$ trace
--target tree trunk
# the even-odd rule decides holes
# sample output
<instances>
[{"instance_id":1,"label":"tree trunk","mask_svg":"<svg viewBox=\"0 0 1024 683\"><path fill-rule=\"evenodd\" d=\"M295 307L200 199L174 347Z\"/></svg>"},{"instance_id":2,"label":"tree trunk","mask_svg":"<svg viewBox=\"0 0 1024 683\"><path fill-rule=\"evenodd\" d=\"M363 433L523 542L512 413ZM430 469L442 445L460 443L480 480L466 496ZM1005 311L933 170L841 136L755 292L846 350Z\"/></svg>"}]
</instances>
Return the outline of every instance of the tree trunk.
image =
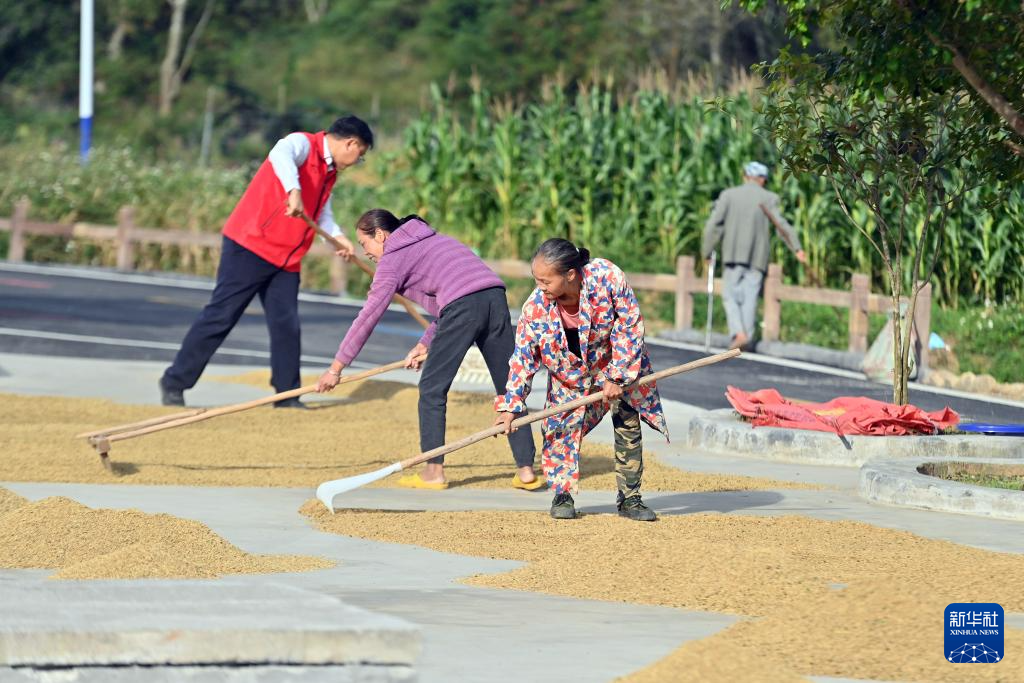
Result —
<instances>
[{"instance_id":1,"label":"tree trunk","mask_svg":"<svg viewBox=\"0 0 1024 683\"><path fill-rule=\"evenodd\" d=\"M160 67L160 79L159 112L162 116L170 114L172 104L178 93L181 84L175 84L178 67L178 56L180 52L186 6L188 0L167 0L171 6L172 13L165 56Z\"/></svg>"},{"instance_id":2,"label":"tree trunk","mask_svg":"<svg viewBox=\"0 0 1024 683\"><path fill-rule=\"evenodd\" d=\"M907 374L902 352L903 344L903 336L902 317L900 311L899 297L894 295L893 300L894 309L892 313L893 337L893 372L892 403L899 405L907 404Z\"/></svg>"},{"instance_id":3,"label":"tree trunk","mask_svg":"<svg viewBox=\"0 0 1024 683\"><path fill-rule=\"evenodd\" d=\"M902 274L898 266L890 268L889 276L892 311L893 361L893 375L892 404L903 405L909 402L908 385L909 370L905 351L903 317L901 309L902 281ZM905 332L909 336L909 327ZM909 320L910 311L907 315Z\"/></svg>"},{"instance_id":4,"label":"tree trunk","mask_svg":"<svg viewBox=\"0 0 1024 683\"><path fill-rule=\"evenodd\" d=\"M168 0L172 10L171 24L169 30L167 50L160 68L160 90L159 113L163 115L169 115L174 101L180 92L181 84L194 56L198 41L211 17L214 0L208 0L198 21L191 33L183 53L181 49L187 0Z\"/></svg>"},{"instance_id":5,"label":"tree trunk","mask_svg":"<svg viewBox=\"0 0 1024 683\"><path fill-rule=\"evenodd\" d=\"M722 31L723 20L722 11L718 2L709 3L710 11L709 62L712 82L712 86L715 90L721 86L722 78L722 59L721 55Z\"/></svg>"},{"instance_id":6,"label":"tree trunk","mask_svg":"<svg viewBox=\"0 0 1024 683\"><path fill-rule=\"evenodd\" d=\"M322 19L326 12L328 5L328 0L304 0L304 6L306 13L307 19L310 24L317 24Z\"/></svg>"},{"instance_id":7,"label":"tree trunk","mask_svg":"<svg viewBox=\"0 0 1024 683\"><path fill-rule=\"evenodd\" d=\"M124 39L130 28L130 23L121 16L116 23L107 45L107 53L110 61L118 61L121 57Z\"/></svg>"}]
</instances>

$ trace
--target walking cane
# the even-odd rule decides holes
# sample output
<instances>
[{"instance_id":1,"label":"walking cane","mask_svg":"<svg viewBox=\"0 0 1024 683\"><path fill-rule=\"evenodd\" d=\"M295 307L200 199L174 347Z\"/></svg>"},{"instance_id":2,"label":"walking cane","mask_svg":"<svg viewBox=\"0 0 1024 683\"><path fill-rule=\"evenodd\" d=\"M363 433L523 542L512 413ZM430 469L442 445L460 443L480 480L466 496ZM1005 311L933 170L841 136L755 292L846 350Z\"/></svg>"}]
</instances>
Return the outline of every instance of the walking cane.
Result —
<instances>
[{"instance_id":1,"label":"walking cane","mask_svg":"<svg viewBox=\"0 0 1024 683\"><path fill-rule=\"evenodd\" d=\"M705 345L704 347L705 353L709 353L712 326L713 306L714 277L717 252L713 251L711 255L710 262L708 268L707 297L708 295L705 337Z\"/></svg>"}]
</instances>

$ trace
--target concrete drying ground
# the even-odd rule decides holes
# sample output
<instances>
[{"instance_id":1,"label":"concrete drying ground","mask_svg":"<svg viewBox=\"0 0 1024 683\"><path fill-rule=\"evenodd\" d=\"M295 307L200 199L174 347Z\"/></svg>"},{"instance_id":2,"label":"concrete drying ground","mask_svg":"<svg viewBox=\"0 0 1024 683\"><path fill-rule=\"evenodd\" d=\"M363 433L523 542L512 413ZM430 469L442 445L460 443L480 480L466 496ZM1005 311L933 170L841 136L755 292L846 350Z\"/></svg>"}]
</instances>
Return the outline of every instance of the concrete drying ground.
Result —
<instances>
[{"instance_id":1,"label":"concrete drying ground","mask_svg":"<svg viewBox=\"0 0 1024 683\"><path fill-rule=\"evenodd\" d=\"M609 681L655 663L685 642L710 636L735 623L736 616L476 587L458 583L465 576L506 572L521 566L520 562L467 557L420 548L333 535L314 530L297 510L312 496L309 489L267 489L36 483L10 483L7 488L32 500L59 494L93 507L138 509L198 520L246 552L321 556L338 562L335 568L299 574L234 577L222 581L263 591L284 585L341 600L348 604L418 625L424 649L414 665L420 681L510 681L537 680ZM708 456L649 440L649 444L665 463L693 471L763 477L835 487L824 490L768 490L696 493L650 493L644 498L662 515L708 512L763 516L797 514L824 520L855 520L984 549L1015 554L1024 554L1024 536L1019 523L873 506L856 497L857 470ZM106 398L125 402L152 403L155 399L152 379L160 372L156 364L91 361L0 355L0 392ZM344 506L396 510L546 510L549 496L462 488L441 493L369 488L345 496ZM206 382L189 399L214 404L248 399L265 393L246 385ZM11 570L0 572L0 586L45 587L52 584L41 571ZM582 512L610 512L613 508L609 492L585 490L578 500ZM669 404L669 423L681 437L693 409L680 404ZM89 583L90 587L116 596L120 586L138 586L140 581ZM593 440L610 443L610 429L602 424ZM1012 628L1024 628L1024 618L1015 614L1007 620ZM249 370L235 366L208 370L217 374ZM937 620L920 628L941 629ZM816 681L839 681L817 676Z\"/></svg>"}]
</instances>

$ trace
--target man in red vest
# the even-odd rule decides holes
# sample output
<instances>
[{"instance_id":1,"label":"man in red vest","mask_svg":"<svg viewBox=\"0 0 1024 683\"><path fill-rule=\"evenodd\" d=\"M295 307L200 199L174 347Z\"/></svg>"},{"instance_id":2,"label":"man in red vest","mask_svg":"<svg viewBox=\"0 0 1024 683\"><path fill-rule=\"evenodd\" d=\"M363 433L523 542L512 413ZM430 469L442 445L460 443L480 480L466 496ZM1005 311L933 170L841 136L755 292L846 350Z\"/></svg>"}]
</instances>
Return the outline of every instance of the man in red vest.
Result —
<instances>
[{"instance_id":1,"label":"man in red vest","mask_svg":"<svg viewBox=\"0 0 1024 683\"><path fill-rule=\"evenodd\" d=\"M334 221L330 196L338 173L362 161L365 153L373 146L373 133L366 123L353 115L337 119L328 130L315 133L293 133L280 140L270 152L226 222L216 284L210 300L185 337L172 365L166 370L159 383L163 405L184 405L183 392L195 385L208 362L255 296L259 296L267 319L271 351L271 383L279 393L299 387L300 339L298 300L300 265L316 234L301 218L303 211L346 246L337 253L344 258L353 254L353 246ZM276 403L276 407L305 407L297 398Z\"/></svg>"}]
</instances>

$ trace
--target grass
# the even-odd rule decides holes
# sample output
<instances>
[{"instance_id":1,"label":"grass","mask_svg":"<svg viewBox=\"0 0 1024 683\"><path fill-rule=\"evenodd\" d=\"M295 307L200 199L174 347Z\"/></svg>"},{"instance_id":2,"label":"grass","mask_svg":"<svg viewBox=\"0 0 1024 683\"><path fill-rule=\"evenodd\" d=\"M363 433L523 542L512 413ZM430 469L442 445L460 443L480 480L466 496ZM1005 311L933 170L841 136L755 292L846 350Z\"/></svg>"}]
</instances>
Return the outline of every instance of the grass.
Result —
<instances>
[{"instance_id":1,"label":"grass","mask_svg":"<svg viewBox=\"0 0 1024 683\"><path fill-rule=\"evenodd\" d=\"M951 309L933 307L931 326L954 351L958 359L960 372L989 373L999 382L1019 382L1024 380L1024 348L1017 343L1024 335L1024 312L1020 305L995 306Z\"/></svg>"},{"instance_id":2,"label":"grass","mask_svg":"<svg viewBox=\"0 0 1024 683\"><path fill-rule=\"evenodd\" d=\"M1007 476L978 474L963 474L950 479L958 482L994 488L1017 490L1024 490L1024 475Z\"/></svg>"},{"instance_id":3,"label":"grass","mask_svg":"<svg viewBox=\"0 0 1024 683\"><path fill-rule=\"evenodd\" d=\"M1012 465L996 465L960 462L951 462L947 463L926 463L917 469L920 473L950 481L986 487L1020 491L1024 491L1024 468Z\"/></svg>"}]
</instances>

